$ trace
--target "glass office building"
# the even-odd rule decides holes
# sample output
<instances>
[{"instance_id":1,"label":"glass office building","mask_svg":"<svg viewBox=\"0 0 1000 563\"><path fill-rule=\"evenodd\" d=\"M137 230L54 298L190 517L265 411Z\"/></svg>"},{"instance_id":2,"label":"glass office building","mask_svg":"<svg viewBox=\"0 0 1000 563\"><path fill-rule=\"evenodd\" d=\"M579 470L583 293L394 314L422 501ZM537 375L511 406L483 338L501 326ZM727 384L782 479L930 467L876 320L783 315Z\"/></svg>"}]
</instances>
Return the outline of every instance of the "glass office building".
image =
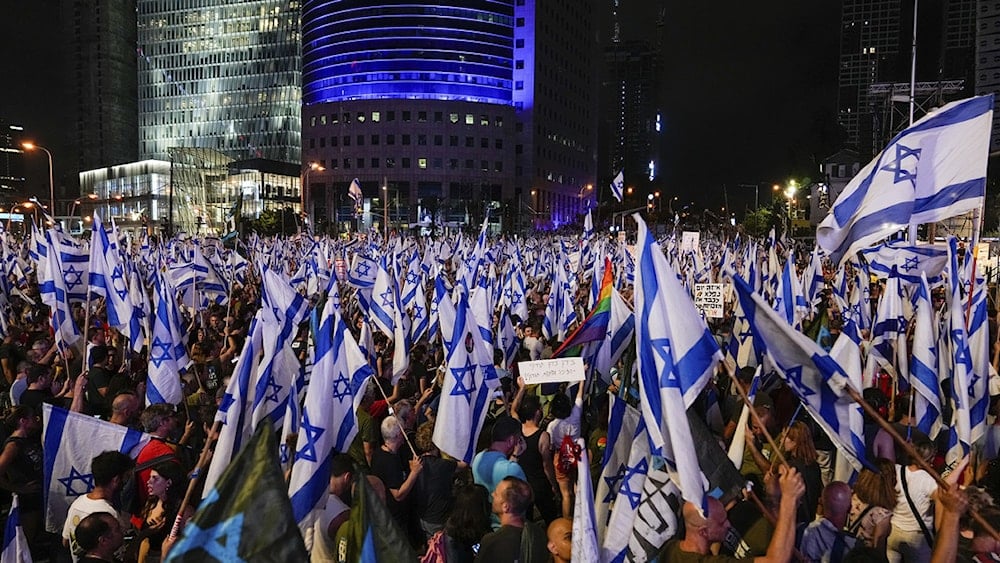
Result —
<instances>
[{"instance_id":1,"label":"glass office building","mask_svg":"<svg viewBox=\"0 0 1000 563\"><path fill-rule=\"evenodd\" d=\"M233 2L217 0L138 0L139 131L139 158L168 160L169 149L181 147L216 150L236 160L259 158L277 161L299 163L301 156L300 101L301 97L299 6L298 0L260 0Z\"/></svg>"}]
</instances>

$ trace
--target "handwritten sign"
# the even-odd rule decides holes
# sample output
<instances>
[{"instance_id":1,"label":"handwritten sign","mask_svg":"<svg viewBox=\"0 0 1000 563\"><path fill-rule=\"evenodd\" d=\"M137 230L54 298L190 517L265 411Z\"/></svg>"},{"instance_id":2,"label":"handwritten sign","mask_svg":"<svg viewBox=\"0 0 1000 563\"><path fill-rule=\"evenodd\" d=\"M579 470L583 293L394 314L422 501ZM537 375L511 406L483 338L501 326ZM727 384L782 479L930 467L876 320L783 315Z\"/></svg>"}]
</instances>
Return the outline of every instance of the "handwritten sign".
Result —
<instances>
[{"instance_id":1,"label":"handwritten sign","mask_svg":"<svg viewBox=\"0 0 1000 563\"><path fill-rule=\"evenodd\" d=\"M695 304L703 313L707 318L722 318L724 310L724 284L718 284L702 283L700 284L695 284Z\"/></svg>"},{"instance_id":2,"label":"handwritten sign","mask_svg":"<svg viewBox=\"0 0 1000 563\"><path fill-rule=\"evenodd\" d=\"M518 362L519 371L526 384L534 384L579 381L584 380L585 374L583 359L578 357L563 358L525 362Z\"/></svg>"},{"instance_id":3,"label":"handwritten sign","mask_svg":"<svg viewBox=\"0 0 1000 563\"><path fill-rule=\"evenodd\" d=\"M684 252L689 251L697 251L700 243L700 232L682 231L681 245L680 249Z\"/></svg>"}]
</instances>

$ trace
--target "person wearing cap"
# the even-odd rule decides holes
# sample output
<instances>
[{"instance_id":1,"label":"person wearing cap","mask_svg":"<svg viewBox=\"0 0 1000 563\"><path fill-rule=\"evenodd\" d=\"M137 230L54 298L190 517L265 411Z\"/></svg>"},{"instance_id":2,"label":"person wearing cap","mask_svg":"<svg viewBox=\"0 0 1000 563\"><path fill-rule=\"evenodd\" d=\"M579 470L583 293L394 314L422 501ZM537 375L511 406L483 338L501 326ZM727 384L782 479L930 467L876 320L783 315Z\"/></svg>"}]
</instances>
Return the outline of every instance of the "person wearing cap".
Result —
<instances>
[{"instance_id":1,"label":"person wearing cap","mask_svg":"<svg viewBox=\"0 0 1000 563\"><path fill-rule=\"evenodd\" d=\"M491 443L489 448L476 454L473 459L472 468L475 483L486 487L491 496L503 479L510 476L526 481L525 473L518 463L510 458L524 449L524 442L521 432L521 424L512 417L505 415L498 418L494 424L491 433ZM498 520L494 519L494 529L498 528Z\"/></svg>"}]
</instances>

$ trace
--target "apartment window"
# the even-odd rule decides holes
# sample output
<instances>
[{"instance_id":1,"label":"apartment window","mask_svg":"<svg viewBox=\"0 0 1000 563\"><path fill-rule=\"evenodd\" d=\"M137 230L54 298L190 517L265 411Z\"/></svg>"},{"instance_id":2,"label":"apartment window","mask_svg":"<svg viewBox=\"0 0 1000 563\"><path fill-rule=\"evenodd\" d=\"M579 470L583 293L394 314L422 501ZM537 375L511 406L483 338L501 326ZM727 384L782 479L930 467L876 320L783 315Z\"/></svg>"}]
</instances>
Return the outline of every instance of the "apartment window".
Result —
<instances>
[{"instance_id":1,"label":"apartment window","mask_svg":"<svg viewBox=\"0 0 1000 563\"><path fill-rule=\"evenodd\" d=\"M524 38L520 38L515 40L515 47L518 48L524 48Z\"/></svg>"},{"instance_id":2,"label":"apartment window","mask_svg":"<svg viewBox=\"0 0 1000 563\"><path fill-rule=\"evenodd\" d=\"M366 121L366 116L364 112L357 112L357 119L358 123L362 123Z\"/></svg>"},{"instance_id":3,"label":"apartment window","mask_svg":"<svg viewBox=\"0 0 1000 563\"><path fill-rule=\"evenodd\" d=\"M330 137L330 146L333 147L337 147L339 143L339 137L335 136Z\"/></svg>"},{"instance_id":4,"label":"apartment window","mask_svg":"<svg viewBox=\"0 0 1000 563\"><path fill-rule=\"evenodd\" d=\"M494 140L494 145L495 149L500 150L502 150L503 146L503 140L498 138Z\"/></svg>"},{"instance_id":5,"label":"apartment window","mask_svg":"<svg viewBox=\"0 0 1000 563\"><path fill-rule=\"evenodd\" d=\"M502 161L495 161L494 164L494 171L497 172L502 172Z\"/></svg>"},{"instance_id":6,"label":"apartment window","mask_svg":"<svg viewBox=\"0 0 1000 563\"><path fill-rule=\"evenodd\" d=\"M357 146L364 146L364 135L357 135Z\"/></svg>"},{"instance_id":7,"label":"apartment window","mask_svg":"<svg viewBox=\"0 0 1000 563\"><path fill-rule=\"evenodd\" d=\"M391 122L396 120L395 119L395 110L391 110L387 112L387 121Z\"/></svg>"},{"instance_id":8,"label":"apartment window","mask_svg":"<svg viewBox=\"0 0 1000 563\"><path fill-rule=\"evenodd\" d=\"M468 169L473 169L474 167L474 160L472 159L466 159L465 162L465 168Z\"/></svg>"},{"instance_id":9,"label":"apartment window","mask_svg":"<svg viewBox=\"0 0 1000 563\"><path fill-rule=\"evenodd\" d=\"M381 116L379 111L373 111L371 114L372 122L378 123L380 120Z\"/></svg>"},{"instance_id":10,"label":"apartment window","mask_svg":"<svg viewBox=\"0 0 1000 563\"><path fill-rule=\"evenodd\" d=\"M433 168L437 169L441 169L443 166L443 159L441 158L434 158L433 161Z\"/></svg>"},{"instance_id":11,"label":"apartment window","mask_svg":"<svg viewBox=\"0 0 1000 563\"><path fill-rule=\"evenodd\" d=\"M371 158L370 163L370 168L379 168L379 159L377 158Z\"/></svg>"},{"instance_id":12,"label":"apartment window","mask_svg":"<svg viewBox=\"0 0 1000 563\"><path fill-rule=\"evenodd\" d=\"M309 147L310 149L314 149L315 147L315 139L310 139L309 143Z\"/></svg>"},{"instance_id":13,"label":"apartment window","mask_svg":"<svg viewBox=\"0 0 1000 563\"><path fill-rule=\"evenodd\" d=\"M457 135L453 135L449 137L449 146L452 147L458 147L459 145L458 141L459 137Z\"/></svg>"},{"instance_id":14,"label":"apartment window","mask_svg":"<svg viewBox=\"0 0 1000 563\"><path fill-rule=\"evenodd\" d=\"M524 69L524 60L520 59L519 59L515 61L515 68L518 69Z\"/></svg>"},{"instance_id":15,"label":"apartment window","mask_svg":"<svg viewBox=\"0 0 1000 563\"><path fill-rule=\"evenodd\" d=\"M521 17L517 18L516 19L516 27L524 27L525 23L525 18Z\"/></svg>"},{"instance_id":16,"label":"apartment window","mask_svg":"<svg viewBox=\"0 0 1000 563\"><path fill-rule=\"evenodd\" d=\"M425 158L418 158L417 161L418 168L422 169L426 169L427 167L427 159Z\"/></svg>"},{"instance_id":17,"label":"apartment window","mask_svg":"<svg viewBox=\"0 0 1000 563\"><path fill-rule=\"evenodd\" d=\"M457 170L459 166L459 160L454 158L450 159L449 160L449 169L452 170Z\"/></svg>"},{"instance_id":18,"label":"apartment window","mask_svg":"<svg viewBox=\"0 0 1000 563\"><path fill-rule=\"evenodd\" d=\"M395 135L393 134L387 134L386 144L389 145L394 145L395 143Z\"/></svg>"},{"instance_id":19,"label":"apartment window","mask_svg":"<svg viewBox=\"0 0 1000 563\"><path fill-rule=\"evenodd\" d=\"M497 127L502 127L503 125L503 118L500 116L495 116L494 121L494 126Z\"/></svg>"},{"instance_id":20,"label":"apartment window","mask_svg":"<svg viewBox=\"0 0 1000 563\"><path fill-rule=\"evenodd\" d=\"M443 112L435 112L434 115L434 122L437 123L442 123L443 121Z\"/></svg>"},{"instance_id":21,"label":"apartment window","mask_svg":"<svg viewBox=\"0 0 1000 563\"><path fill-rule=\"evenodd\" d=\"M343 121L346 125L351 123L351 117L350 113L345 112L344 114L343 112Z\"/></svg>"},{"instance_id":22,"label":"apartment window","mask_svg":"<svg viewBox=\"0 0 1000 563\"><path fill-rule=\"evenodd\" d=\"M406 169L410 168L411 160L410 158L405 157L401 159L402 168Z\"/></svg>"},{"instance_id":23,"label":"apartment window","mask_svg":"<svg viewBox=\"0 0 1000 563\"><path fill-rule=\"evenodd\" d=\"M485 160L481 160L481 171L485 172L489 171L489 161Z\"/></svg>"},{"instance_id":24,"label":"apartment window","mask_svg":"<svg viewBox=\"0 0 1000 563\"><path fill-rule=\"evenodd\" d=\"M411 135L407 134L403 134L402 137L402 145L407 146L411 144Z\"/></svg>"},{"instance_id":25,"label":"apartment window","mask_svg":"<svg viewBox=\"0 0 1000 563\"><path fill-rule=\"evenodd\" d=\"M339 160L337 159L332 159L330 163L330 168L334 170L338 169L339 167Z\"/></svg>"},{"instance_id":26,"label":"apartment window","mask_svg":"<svg viewBox=\"0 0 1000 563\"><path fill-rule=\"evenodd\" d=\"M326 114L322 114L320 117L321 126L322 125L326 125L327 123L327 118Z\"/></svg>"},{"instance_id":27,"label":"apartment window","mask_svg":"<svg viewBox=\"0 0 1000 563\"><path fill-rule=\"evenodd\" d=\"M310 120L310 125L312 126L316 126L316 116L312 116Z\"/></svg>"},{"instance_id":28,"label":"apartment window","mask_svg":"<svg viewBox=\"0 0 1000 563\"><path fill-rule=\"evenodd\" d=\"M441 135L435 135L434 138L434 145L437 146L443 146L443 136Z\"/></svg>"},{"instance_id":29,"label":"apartment window","mask_svg":"<svg viewBox=\"0 0 1000 563\"><path fill-rule=\"evenodd\" d=\"M420 146L426 146L427 144L427 135L425 134L418 134L418 140L417 144Z\"/></svg>"},{"instance_id":30,"label":"apartment window","mask_svg":"<svg viewBox=\"0 0 1000 563\"><path fill-rule=\"evenodd\" d=\"M466 114L465 119L465 123L468 125L474 125L475 123L475 118L473 114Z\"/></svg>"},{"instance_id":31,"label":"apartment window","mask_svg":"<svg viewBox=\"0 0 1000 563\"><path fill-rule=\"evenodd\" d=\"M387 157L385 160L386 168L394 168L395 166L395 158Z\"/></svg>"},{"instance_id":32,"label":"apartment window","mask_svg":"<svg viewBox=\"0 0 1000 563\"><path fill-rule=\"evenodd\" d=\"M520 81L515 81L515 90L522 90L524 89L524 85L523 81L518 80Z\"/></svg>"},{"instance_id":33,"label":"apartment window","mask_svg":"<svg viewBox=\"0 0 1000 563\"><path fill-rule=\"evenodd\" d=\"M372 136L371 134L370 144L373 145L378 145L380 144L380 140L379 135L375 134L373 134Z\"/></svg>"},{"instance_id":34,"label":"apartment window","mask_svg":"<svg viewBox=\"0 0 1000 563\"><path fill-rule=\"evenodd\" d=\"M360 157L356 159L357 169L361 169L365 168L365 159Z\"/></svg>"},{"instance_id":35,"label":"apartment window","mask_svg":"<svg viewBox=\"0 0 1000 563\"><path fill-rule=\"evenodd\" d=\"M343 167L345 170L351 168L351 164L350 159L346 158L343 161Z\"/></svg>"},{"instance_id":36,"label":"apartment window","mask_svg":"<svg viewBox=\"0 0 1000 563\"><path fill-rule=\"evenodd\" d=\"M337 113L331 113L330 115L330 119L332 124L338 124L340 121L340 115Z\"/></svg>"},{"instance_id":37,"label":"apartment window","mask_svg":"<svg viewBox=\"0 0 1000 563\"><path fill-rule=\"evenodd\" d=\"M351 137L349 136L344 136L343 139L343 146L348 147L346 146L351 146Z\"/></svg>"},{"instance_id":38,"label":"apartment window","mask_svg":"<svg viewBox=\"0 0 1000 563\"><path fill-rule=\"evenodd\" d=\"M409 111L403 111L402 114L402 121L405 122L410 122L411 120L411 112Z\"/></svg>"},{"instance_id":39,"label":"apartment window","mask_svg":"<svg viewBox=\"0 0 1000 563\"><path fill-rule=\"evenodd\" d=\"M427 112L425 111L419 111L418 114L418 122L423 123L427 122Z\"/></svg>"},{"instance_id":40,"label":"apartment window","mask_svg":"<svg viewBox=\"0 0 1000 563\"><path fill-rule=\"evenodd\" d=\"M481 140L480 147L484 149L490 148L489 147L489 139L484 137L485 138L481 138Z\"/></svg>"},{"instance_id":41,"label":"apartment window","mask_svg":"<svg viewBox=\"0 0 1000 563\"><path fill-rule=\"evenodd\" d=\"M481 115L480 118L480 125L483 126L487 126L490 124L489 117L486 115Z\"/></svg>"},{"instance_id":42,"label":"apartment window","mask_svg":"<svg viewBox=\"0 0 1000 563\"><path fill-rule=\"evenodd\" d=\"M449 121L453 124L457 124L459 121L459 114L457 113L450 113L449 116Z\"/></svg>"},{"instance_id":43,"label":"apartment window","mask_svg":"<svg viewBox=\"0 0 1000 563\"><path fill-rule=\"evenodd\" d=\"M474 146L474 137L468 136L466 137L465 138L465 146L468 148L473 148Z\"/></svg>"}]
</instances>

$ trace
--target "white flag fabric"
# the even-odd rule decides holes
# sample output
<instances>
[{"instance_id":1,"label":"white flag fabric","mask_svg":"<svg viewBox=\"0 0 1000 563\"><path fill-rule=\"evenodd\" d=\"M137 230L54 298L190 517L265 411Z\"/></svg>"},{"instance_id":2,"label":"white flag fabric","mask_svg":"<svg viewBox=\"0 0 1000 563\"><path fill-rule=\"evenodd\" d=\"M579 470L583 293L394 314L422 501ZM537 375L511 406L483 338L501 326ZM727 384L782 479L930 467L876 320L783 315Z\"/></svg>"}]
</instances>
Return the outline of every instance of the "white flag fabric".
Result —
<instances>
[{"instance_id":1,"label":"white flag fabric","mask_svg":"<svg viewBox=\"0 0 1000 563\"><path fill-rule=\"evenodd\" d=\"M43 487L47 499L45 521L46 531L61 534L69 506L78 497L91 491L94 487L93 476L90 470L92 459L104 451L117 450L134 458L150 439L149 435L123 426L78 413L55 407L46 403L43 407L43 442L44 460Z\"/></svg>"},{"instance_id":2,"label":"white flag fabric","mask_svg":"<svg viewBox=\"0 0 1000 563\"><path fill-rule=\"evenodd\" d=\"M586 443L581 439L577 439L581 454L577 466L578 474L572 532L572 557L578 561L599 561L599 554L595 516L594 497L590 472L590 465Z\"/></svg>"},{"instance_id":3,"label":"white flag fabric","mask_svg":"<svg viewBox=\"0 0 1000 563\"><path fill-rule=\"evenodd\" d=\"M605 537L612 506L618 494L621 481L627 471L630 454L641 415L638 410L628 404L623 400L611 394L609 408L609 422L605 455L602 465L602 471L597 484L595 500L595 515L599 541L603 542Z\"/></svg>"},{"instance_id":4,"label":"white flag fabric","mask_svg":"<svg viewBox=\"0 0 1000 563\"><path fill-rule=\"evenodd\" d=\"M0 551L0 563L32 563L32 558L27 540L20 522L20 511L18 494L14 493L12 497L12 501L5 525L2 547Z\"/></svg>"},{"instance_id":5,"label":"white flag fabric","mask_svg":"<svg viewBox=\"0 0 1000 563\"><path fill-rule=\"evenodd\" d=\"M933 308L929 286L926 275L921 272L921 280L916 289L916 300L914 320L912 360L909 365L910 373L910 382L915 392L913 399L914 415L918 428L932 439L936 439L941 427L941 406L940 387L938 377L938 352L935 345L937 338L935 320L937 316Z\"/></svg>"},{"instance_id":6,"label":"white flag fabric","mask_svg":"<svg viewBox=\"0 0 1000 563\"><path fill-rule=\"evenodd\" d=\"M624 186L624 180L623 171L620 171L613 180L610 185L612 194L618 202L621 202L623 198Z\"/></svg>"},{"instance_id":7,"label":"white flag fabric","mask_svg":"<svg viewBox=\"0 0 1000 563\"><path fill-rule=\"evenodd\" d=\"M331 457L338 452L346 452L358 431L356 411L364 395L369 379L374 373L336 308L334 279L316 335L316 362L304 403L297 447L289 485L289 492L294 516L305 538L311 538L310 530L323 507L320 502L326 499L329 483Z\"/></svg>"},{"instance_id":8,"label":"white flag fabric","mask_svg":"<svg viewBox=\"0 0 1000 563\"><path fill-rule=\"evenodd\" d=\"M953 102L925 116L897 135L845 188L817 230L817 243L828 252L835 263L839 263L859 250L911 224L933 222L964 213L980 207L985 196L987 159L995 96L991 94Z\"/></svg>"},{"instance_id":9,"label":"white flag fabric","mask_svg":"<svg viewBox=\"0 0 1000 563\"><path fill-rule=\"evenodd\" d=\"M147 374L146 405L160 403L179 404L184 398L180 380L181 373L185 372L191 363L187 355L185 343L186 339L181 324L179 311L173 287L167 275L160 274L156 275L155 294L157 303L152 324L152 339L149 346L149 357Z\"/></svg>"}]
</instances>

